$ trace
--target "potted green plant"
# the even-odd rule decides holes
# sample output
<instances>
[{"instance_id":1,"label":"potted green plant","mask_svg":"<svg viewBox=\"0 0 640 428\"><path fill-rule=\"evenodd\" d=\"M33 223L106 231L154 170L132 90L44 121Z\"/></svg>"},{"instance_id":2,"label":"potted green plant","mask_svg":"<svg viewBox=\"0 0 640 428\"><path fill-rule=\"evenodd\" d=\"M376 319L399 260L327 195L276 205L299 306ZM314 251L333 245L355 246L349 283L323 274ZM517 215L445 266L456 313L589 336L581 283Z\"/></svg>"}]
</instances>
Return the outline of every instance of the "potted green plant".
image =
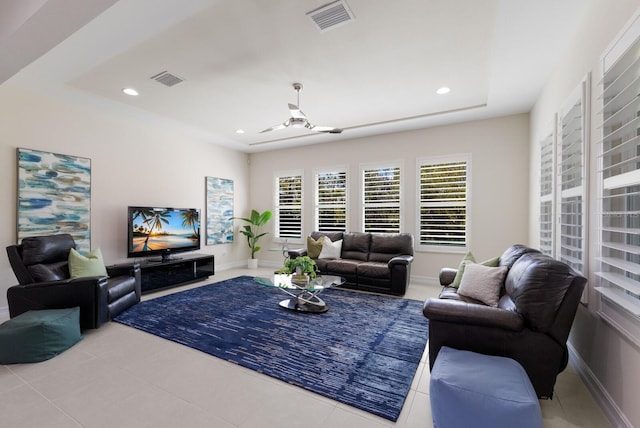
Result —
<instances>
[{"instance_id":1,"label":"potted green plant","mask_svg":"<svg viewBox=\"0 0 640 428\"><path fill-rule=\"evenodd\" d=\"M310 279L314 279L318 270L317 266L314 260L307 256L301 256L303 257L290 258L284 261L284 267L280 269L279 273L286 274L307 275Z\"/></svg>"},{"instance_id":2,"label":"potted green plant","mask_svg":"<svg viewBox=\"0 0 640 428\"><path fill-rule=\"evenodd\" d=\"M249 218L237 217L232 217L232 219L238 219L244 221L249 224L244 225L244 227L238 231L247 237L247 241L251 252L251 257L248 261L248 268L257 268L257 264L256 254L261 248L258 244L259 239L267 234L267 232L261 232L261 228L272 218L272 211L266 210L261 213L254 209L252 209L251 214Z\"/></svg>"}]
</instances>

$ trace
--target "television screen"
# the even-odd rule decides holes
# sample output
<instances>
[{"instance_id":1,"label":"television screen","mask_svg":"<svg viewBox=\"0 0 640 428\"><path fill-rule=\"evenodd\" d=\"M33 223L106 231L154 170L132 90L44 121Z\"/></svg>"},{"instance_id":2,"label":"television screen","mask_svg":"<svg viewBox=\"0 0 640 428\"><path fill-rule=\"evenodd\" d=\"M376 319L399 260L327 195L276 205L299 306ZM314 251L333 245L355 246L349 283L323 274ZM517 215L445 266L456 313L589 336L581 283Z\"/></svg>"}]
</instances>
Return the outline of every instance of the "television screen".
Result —
<instances>
[{"instance_id":1,"label":"television screen","mask_svg":"<svg viewBox=\"0 0 640 428\"><path fill-rule=\"evenodd\" d=\"M152 255L161 255L163 262L173 253L196 250L200 249L200 213L198 209L190 209L142 207L128 207L128 257L136 257Z\"/></svg>"}]
</instances>

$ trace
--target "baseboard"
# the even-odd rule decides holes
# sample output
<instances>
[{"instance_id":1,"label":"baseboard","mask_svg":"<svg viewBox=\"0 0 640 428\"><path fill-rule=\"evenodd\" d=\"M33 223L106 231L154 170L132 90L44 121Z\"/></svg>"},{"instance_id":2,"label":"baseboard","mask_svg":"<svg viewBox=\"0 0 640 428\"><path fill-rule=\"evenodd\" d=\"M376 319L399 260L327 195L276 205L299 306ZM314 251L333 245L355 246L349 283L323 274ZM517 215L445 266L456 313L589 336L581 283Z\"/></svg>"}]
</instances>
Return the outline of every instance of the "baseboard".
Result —
<instances>
[{"instance_id":1,"label":"baseboard","mask_svg":"<svg viewBox=\"0 0 640 428\"><path fill-rule=\"evenodd\" d=\"M573 347L568 342L569 356L569 361L585 384L587 388L594 398L596 402L600 407L612 426L620 428L633 428L633 426L600 382L593 373L589 367L580 357Z\"/></svg>"},{"instance_id":2,"label":"baseboard","mask_svg":"<svg viewBox=\"0 0 640 428\"><path fill-rule=\"evenodd\" d=\"M434 277L420 276L411 276L410 278L410 282L415 284L435 286L440 286L439 279Z\"/></svg>"},{"instance_id":3,"label":"baseboard","mask_svg":"<svg viewBox=\"0 0 640 428\"><path fill-rule=\"evenodd\" d=\"M9 319L9 311L8 306L4 306L6 307L0 307L0 319Z\"/></svg>"}]
</instances>

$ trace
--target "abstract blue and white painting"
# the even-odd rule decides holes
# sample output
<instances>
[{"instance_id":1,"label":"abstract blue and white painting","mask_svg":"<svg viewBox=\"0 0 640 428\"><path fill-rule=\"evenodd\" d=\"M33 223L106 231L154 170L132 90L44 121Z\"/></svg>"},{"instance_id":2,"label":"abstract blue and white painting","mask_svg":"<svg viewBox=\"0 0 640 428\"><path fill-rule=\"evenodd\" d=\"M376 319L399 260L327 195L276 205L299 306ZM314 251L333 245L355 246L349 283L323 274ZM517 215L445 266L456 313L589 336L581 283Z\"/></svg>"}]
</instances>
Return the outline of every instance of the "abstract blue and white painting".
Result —
<instances>
[{"instance_id":1,"label":"abstract blue and white painting","mask_svg":"<svg viewBox=\"0 0 640 428\"><path fill-rule=\"evenodd\" d=\"M91 159L34 150L17 148L18 174L18 243L25 237L67 233L73 236L79 252L89 252L90 248L91 166Z\"/></svg>"},{"instance_id":2,"label":"abstract blue and white painting","mask_svg":"<svg viewBox=\"0 0 640 428\"><path fill-rule=\"evenodd\" d=\"M213 245L233 242L234 238L233 229L233 223L234 195L234 189L233 180L210 177L206 177L206 245Z\"/></svg>"}]
</instances>

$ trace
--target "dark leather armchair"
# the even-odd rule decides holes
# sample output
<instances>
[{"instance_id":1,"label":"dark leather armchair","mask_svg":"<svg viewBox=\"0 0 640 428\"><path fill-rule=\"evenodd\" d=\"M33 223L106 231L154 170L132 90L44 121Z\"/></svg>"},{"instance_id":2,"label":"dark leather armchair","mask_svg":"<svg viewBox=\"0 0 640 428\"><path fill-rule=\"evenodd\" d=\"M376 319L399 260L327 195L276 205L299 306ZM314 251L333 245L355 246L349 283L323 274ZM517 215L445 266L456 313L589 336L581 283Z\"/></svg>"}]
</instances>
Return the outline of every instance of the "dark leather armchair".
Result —
<instances>
[{"instance_id":1,"label":"dark leather armchair","mask_svg":"<svg viewBox=\"0 0 640 428\"><path fill-rule=\"evenodd\" d=\"M425 300L423 313L429 320L429 356L431 369L442 346L486 354L512 358L524 367L538 396L542 398L551 398L557 375L564 370L568 362L567 340L586 280L570 267L535 250L521 245L516 245L509 248L500 258L499 265L508 268L497 307L491 307L457 293L457 289L449 287L456 273L456 269L444 268L440 274L440 281L444 287L439 298Z\"/></svg>"},{"instance_id":2,"label":"dark leather armchair","mask_svg":"<svg viewBox=\"0 0 640 428\"><path fill-rule=\"evenodd\" d=\"M69 234L56 235L24 238L21 244L6 247L8 258L20 285L10 287L7 291L7 298L11 318L29 310L56 309L80 306L80 323L82 329L97 328L140 301L141 293L140 268L137 263L129 267L116 269L107 269L109 277L93 277L70 279L68 261L69 251L77 245Z\"/></svg>"}]
</instances>

